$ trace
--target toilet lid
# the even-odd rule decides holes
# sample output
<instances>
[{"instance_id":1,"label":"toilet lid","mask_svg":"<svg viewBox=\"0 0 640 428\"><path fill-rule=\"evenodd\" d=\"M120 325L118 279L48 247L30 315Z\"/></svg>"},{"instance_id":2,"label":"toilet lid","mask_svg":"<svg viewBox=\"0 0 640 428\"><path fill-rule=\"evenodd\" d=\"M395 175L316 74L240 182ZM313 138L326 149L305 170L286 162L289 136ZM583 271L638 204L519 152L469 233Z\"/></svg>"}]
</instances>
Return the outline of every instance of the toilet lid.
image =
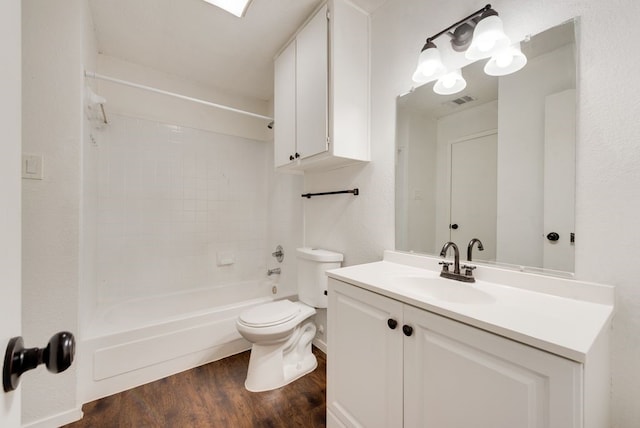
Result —
<instances>
[{"instance_id":1,"label":"toilet lid","mask_svg":"<svg viewBox=\"0 0 640 428\"><path fill-rule=\"evenodd\" d=\"M246 325L256 327L266 327L284 323L294 318L300 311L300 307L289 300L282 300L259 305L240 314L240 321Z\"/></svg>"}]
</instances>

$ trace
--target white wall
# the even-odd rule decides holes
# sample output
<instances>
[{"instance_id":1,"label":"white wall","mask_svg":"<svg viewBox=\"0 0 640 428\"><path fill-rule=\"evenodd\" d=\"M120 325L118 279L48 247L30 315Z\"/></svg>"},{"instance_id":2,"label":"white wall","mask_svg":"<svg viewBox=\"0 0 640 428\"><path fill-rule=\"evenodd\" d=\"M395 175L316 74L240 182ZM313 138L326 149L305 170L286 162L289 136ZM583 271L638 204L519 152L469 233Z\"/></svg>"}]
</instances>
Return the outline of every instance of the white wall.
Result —
<instances>
[{"instance_id":1,"label":"white wall","mask_svg":"<svg viewBox=\"0 0 640 428\"><path fill-rule=\"evenodd\" d=\"M629 54L628 46L620 41L640 38L640 27L635 23L640 13L640 3L629 0L607 3L590 0L559 2L542 2L538 0L500 1L491 3L504 20L506 31L515 39L539 32L575 16L581 16L578 131L577 161L576 276L581 279L617 285L618 305L614 326L612 349L613 381L613 427L627 428L637 425L640 415L637 399L640 395L640 373L637 364L640 359L640 287L637 280L636 259L640 251L637 216L640 205L640 153L638 149L640 84L635 73L640 66L640 57ZM426 37L479 8L475 1L437 2L418 0L390 0L372 15L372 97L371 114L372 162L364 166L354 166L330 172L305 176L305 190L315 191L359 187L362 196L315 198L304 202L306 243L344 252L346 265L380 260L383 249L394 246L394 168L395 102L398 94L406 92L412 86L411 77L419 51ZM613 64L616 71L612 79Z\"/></svg>"},{"instance_id":2,"label":"white wall","mask_svg":"<svg viewBox=\"0 0 640 428\"><path fill-rule=\"evenodd\" d=\"M111 112L168 123L176 123L182 126L265 141L272 139L273 131L267 128L268 120L250 117L200 104L101 80L95 80L96 92L107 99L106 109L107 115ZM269 105L267 101L230 94L223 90L188 81L182 78L102 54L98 55L97 72L104 75L228 106L268 116Z\"/></svg>"},{"instance_id":3,"label":"white wall","mask_svg":"<svg viewBox=\"0 0 640 428\"><path fill-rule=\"evenodd\" d=\"M267 198L267 154L270 146L263 142L175 125L111 114L110 123L96 134L98 158L96 268L97 299L100 304L171 292L187 291L197 288L264 279L266 270ZM231 264L227 265L220 259L231 259Z\"/></svg>"},{"instance_id":4,"label":"white wall","mask_svg":"<svg viewBox=\"0 0 640 428\"><path fill-rule=\"evenodd\" d=\"M420 252L434 253L436 246L435 232L437 173L437 122L435 118L413 111L409 117L409 131L407 151L408 173L408 205L407 209L408 223L407 240L408 244L405 248Z\"/></svg>"},{"instance_id":5,"label":"white wall","mask_svg":"<svg viewBox=\"0 0 640 428\"><path fill-rule=\"evenodd\" d=\"M27 346L44 346L54 332L67 330L77 334L80 254L81 187L82 157L82 112L81 108L83 89L82 65L90 48L92 36L87 3L81 0L64 0L53 2L27 0L22 2L23 10L23 152L44 155L44 180L23 180L23 320L24 334ZM56 376L48 373L43 366L23 377L23 424L28 425L53 416L55 421L49 421L50 425L65 423L81 416L76 401L76 365Z\"/></svg>"}]
</instances>

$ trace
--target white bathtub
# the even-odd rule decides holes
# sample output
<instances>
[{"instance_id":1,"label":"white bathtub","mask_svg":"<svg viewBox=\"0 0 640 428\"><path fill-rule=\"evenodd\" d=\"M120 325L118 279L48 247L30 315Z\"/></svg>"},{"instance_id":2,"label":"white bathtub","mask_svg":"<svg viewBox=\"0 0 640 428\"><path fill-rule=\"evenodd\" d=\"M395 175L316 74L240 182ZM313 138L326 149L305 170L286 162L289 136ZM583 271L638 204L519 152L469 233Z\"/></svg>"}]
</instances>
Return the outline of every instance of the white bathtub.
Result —
<instances>
[{"instance_id":1,"label":"white bathtub","mask_svg":"<svg viewBox=\"0 0 640 428\"><path fill-rule=\"evenodd\" d=\"M79 398L84 403L109 395L250 349L250 345L236 332L235 321L241 311L252 306L272 300L271 283L267 281L252 281L153 297L126 301L96 310L92 319L78 344L77 355L79 382Z\"/></svg>"}]
</instances>

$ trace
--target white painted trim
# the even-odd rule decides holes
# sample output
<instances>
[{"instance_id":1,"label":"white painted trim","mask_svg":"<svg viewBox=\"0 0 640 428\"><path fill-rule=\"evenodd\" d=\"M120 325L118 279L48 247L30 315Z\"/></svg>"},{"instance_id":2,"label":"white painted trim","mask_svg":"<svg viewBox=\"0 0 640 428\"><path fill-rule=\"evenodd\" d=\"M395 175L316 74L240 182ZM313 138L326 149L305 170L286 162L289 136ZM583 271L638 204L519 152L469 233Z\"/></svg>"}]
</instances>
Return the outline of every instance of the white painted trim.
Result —
<instances>
[{"instance_id":1,"label":"white painted trim","mask_svg":"<svg viewBox=\"0 0 640 428\"><path fill-rule=\"evenodd\" d=\"M83 418L83 413L80 407L79 407L58 414L22 425L23 428L54 428L62 426L79 420Z\"/></svg>"},{"instance_id":2,"label":"white painted trim","mask_svg":"<svg viewBox=\"0 0 640 428\"><path fill-rule=\"evenodd\" d=\"M318 348L321 351L326 354L327 354L327 343L319 338L318 339L317 337L313 339L312 344Z\"/></svg>"}]
</instances>

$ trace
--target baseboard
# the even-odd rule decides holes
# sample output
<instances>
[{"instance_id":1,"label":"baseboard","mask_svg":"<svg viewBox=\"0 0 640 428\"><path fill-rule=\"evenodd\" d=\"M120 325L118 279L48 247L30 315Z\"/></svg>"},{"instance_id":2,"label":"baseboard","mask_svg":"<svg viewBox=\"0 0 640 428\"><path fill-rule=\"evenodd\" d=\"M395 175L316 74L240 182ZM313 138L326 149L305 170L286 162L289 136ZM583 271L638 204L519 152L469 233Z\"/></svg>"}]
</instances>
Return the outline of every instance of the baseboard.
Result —
<instances>
[{"instance_id":1,"label":"baseboard","mask_svg":"<svg viewBox=\"0 0 640 428\"><path fill-rule=\"evenodd\" d=\"M315 346L324 353L327 354L327 346L326 342L317 337L313 339L312 344Z\"/></svg>"},{"instance_id":2,"label":"baseboard","mask_svg":"<svg viewBox=\"0 0 640 428\"><path fill-rule=\"evenodd\" d=\"M76 408L65 412L59 413L55 415L25 424L22 425L22 428L56 428L82 419L83 415L81 408Z\"/></svg>"}]
</instances>

